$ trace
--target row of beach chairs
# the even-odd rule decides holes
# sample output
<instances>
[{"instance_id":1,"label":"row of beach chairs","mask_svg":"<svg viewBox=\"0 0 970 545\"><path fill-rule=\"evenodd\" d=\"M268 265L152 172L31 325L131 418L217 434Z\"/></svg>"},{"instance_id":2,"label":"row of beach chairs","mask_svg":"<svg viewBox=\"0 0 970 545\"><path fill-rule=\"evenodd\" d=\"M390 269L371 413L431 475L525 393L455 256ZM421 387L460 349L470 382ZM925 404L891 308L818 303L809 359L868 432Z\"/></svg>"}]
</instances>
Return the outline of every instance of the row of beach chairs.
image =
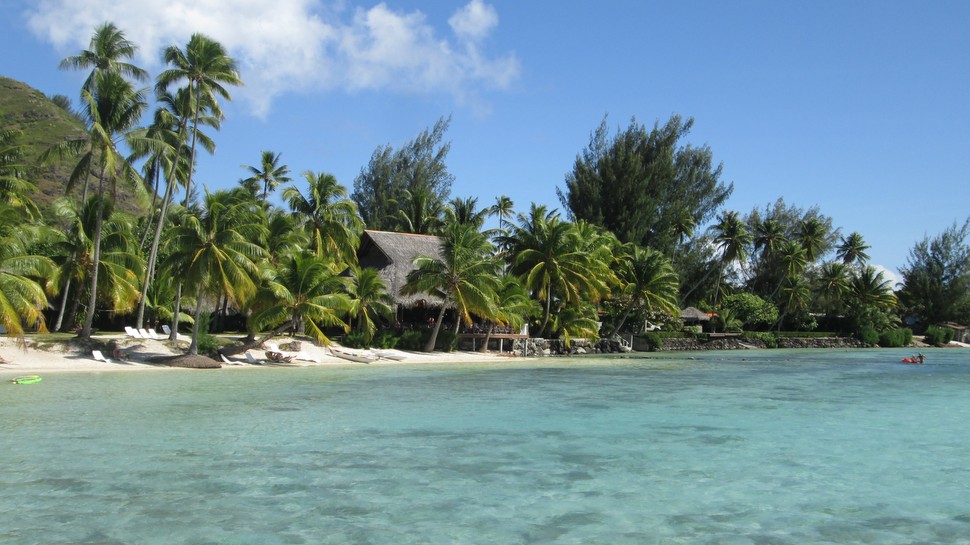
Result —
<instances>
[{"instance_id":1,"label":"row of beach chairs","mask_svg":"<svg viewBox=\"0 0 970 545\"><path fill-rule=\"evenodd\" d=\"M171 334L171 330L168 325L163 325L162 328L165 335L160 335L153 328L145 329L137 329L132 327L126 326L125 331L129 337L141 339L160 340L166 339Z\"/></svg>"}]
</instances>

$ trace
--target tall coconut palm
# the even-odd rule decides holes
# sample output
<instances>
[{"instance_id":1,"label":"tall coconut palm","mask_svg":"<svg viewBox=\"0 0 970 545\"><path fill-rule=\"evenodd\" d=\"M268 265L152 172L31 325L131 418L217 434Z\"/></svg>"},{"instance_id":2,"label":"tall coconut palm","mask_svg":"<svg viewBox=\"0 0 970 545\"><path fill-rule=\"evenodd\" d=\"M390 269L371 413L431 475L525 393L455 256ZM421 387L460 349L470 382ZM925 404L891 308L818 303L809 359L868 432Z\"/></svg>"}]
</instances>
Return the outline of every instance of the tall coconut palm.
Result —
<instances>
[{"instance_id":1,"label":"tall coconut palm","mask_svg":"<svg viewBox=\"0 0 970 545\"><path fill-rule=\"evenodd\" d=\"M444 211L445 223L451 223L456 222L471 225L480 230L483 225L488 211L477 209L477 197L461 198L457 197L450 200Z\"/></svg>"},{"instance_id":2,"label":"tall coconut palm","mask_svg":"<svg viewBox=\"0 0 970 545\"><path fill-rule=\"evenodd\" d=\"M403 190L402 201L398 202L399 207L396 221L402 231L417 234L436 234L444 224L444 205L429 188L418 187L411 190Z\"/></svg>"},{"instance_id":3,"label":"tall coconut palm","mask_svg":"<svg viewBox=\"0 0 970 545\"><path fill-rule=\"evenodd\" d=\"M719 273L715 293L715 303L719 292L724 269L732 263L736 263L743 269L748 253L748 248L754 239L741 219L739 213L733 210L722 213L718 223L714 227L715 232L714 241L721 253Z\"/></svg>"},{"instance_id":4,"label":"tall coconut palm","mask_svg":"<svg viewBox=\"0 0 970 545\"><path fill-rule=\"evenodd\" d=\"M871 247L865 244L863 236L857 232L853 232L847 237L842 237L840 245L837 250L837 256L847 265L856 263L861 267L869 260L870 256L865 252Z\"/></svg>"},{"instance_id":5,"label":"tall coconut palm","mask_svg":"<svg viewBox=\"0 0 970 545\"><path fill-rule=\"evenodd\" d=\"M265 336L249 345L260 344L286 331L303 332L322 344L329 344L330 340L323 331L327 328L336 327L345 331L349 330L348 325L339 318L353 307L345 291L345 280L337 275L326 258L308 253L298 253L285 258L271 281L261 288L257 298L260 302L250 319L252 330L272 330Z\"/></svg>"},{"instance_id":6,"label":"tall coconut palm","mask_svg":"<svg viewBox=\"0 0 970 545\"><path fill-rule=\"evenodd\" d=\"M488 208L488 214L491 216L497 216L499 223L498 230L505 232L505 225L513 215L514 209L514 203L511 198L505 195L502 195L495 198L495 204Z\"/></svg>"},{"instance_id":7,"label":"tall coconut palm","mask_svg":"<svg viewBox=\"0 0 970 545\"><path fill-rule=\"evenodd\" d=\"M407 275L407 281L400 291L405 295L426 293L443 301L426 347L425 352L433 351L445 312L448 307L455 307L457 315L453 329L456 335L461 322L471 325L473 313L484 315L492 314L497 290L499 286L498 263L493 256L494 247L482 233L472 226L456 223L446 226L443 237L441 257L420 256L414 260L414 269Z\"/></svg>"},{"instance_id":8,"label":"tall coconut palm","mask_svg":"<svg viewBox=\"0 0 970 545\"><path fill-rule=\"evenodd\" d=\"M175 46L164 48L163 55L164 62L172 67L157 76L156 90L163 91L172 85L184 81L193 97L194 109L192 127L192 135L186 183L185 207L188 207L192 187L192 176L195 169L196 144L202 111L205 107L209 114L218 118L222 117L217 96L230 101L231 97L225 86L242 84L235 62L221 44L202 34L198 33L192 35L184 51Z\"/></svg>"},{"instance_id":9,"label":"tall coconut palm","mask_svg":"<svg viewBox=\"0 0 970 545\"><path fill-rule=\"evenodd\" d=\"M363 334L366 342L370 342L376 331L375 317L390 318L393 314L394 299L389 293L377 270L373 268L362 268L357 265L351 265L350 270L348 292L350 299L349 315L352 322L351 326Z\"/></svg>"},{"instance_id":10,"label":"tall coconut palm","mask_svg":"<svg viewBox=\"0 0 970 545\"><path fill-rule=\"evenodd\" d=\"M356 262L356 252L363 229L363 223L357 213L356 203L347 198L347 191L331 173L315 173L308 170L302 174L308 185L307 195L303 194L296 186L285 187L282 196L296 216L304 218L312 239L312 247L317 256L330 256L333 264Z\"/></svg>"},{"instance_id":11,"label":"tall coconut palm","mask_svg":"<svg viewBox=\"0 0 970 545\"><path fill-rule=\"evenodd\" d=\"M799 222L797 236L798 241L805 250L805 256L809 263L814 263L820 258L822 253L827 249L829 242L828 238L830 234L828 227L822 220L816 217L810 217Z\"/></svg>"},{"instance_id":12,"label":"tall coconut palm","mask_svg":"<svg viewBox=\"0 0 970 545\"><path fill-rule=\"evenodd\" d=\"M36 190L36 186L27 179L28 169L25 159L25 146L21 142L22 135L19 131L0 130L0 201L14 208L24 212L28 220L40 218L40 212L37 206L30 197Z\"/></svg>"},{"instance_id":13,"label":"tall coconut palm","mask_svg":"<svg viewBox=\"0 0 970 545\"><path fill-rule=\"evenodd\" d=\"M496 326L507 326L515 330L521 330L525 324L527 317L535 315L541 312L541 308L536 301L532 299L517 277L510 275L503 275L497 292L492 314L486 317L490 323L485 339L481 346L480 351L485 352Z\"/></svg>"},{"instance_id":14,"label":"tall coconut palm","mask_svg":"<svg viewBox=\"0 0 970 545\"><path fill-rule=\"evenodd\" d=\"M82 90L83 112L88 122L89 146L79 161L75 173L80 168L88 172L93 172L98 183L96 197L98 202L94 238L94 251L87 314L79 336L89 338L96 309L99 270L106 185L110 186L112 200L116 194L117 181L121 177L137 190L143 190L138 174L117 148L122 141L131 142L139 138L131 135L146 106L144 91L135 90L129 82L114 72L103 72L95 75L95 82L91 91Z\"/></svg>"},{"instance_id":15,"label":"tall coconut palm","mask_svg":"<svg viewBox=\"0 0 970 545\"><path fill-rule=\"evenodd\" d=\"M610 334L612 336L618 333L632 312L661 312L674 315L678 310L678 296L679 280L669 260L658 251L648 248L632 245L625 247L620 259L621 268L620 273L621 287L617 294L618 299L624 307L623 313Z\"/></svg>"},{"instance_id":16,"label":"tall coconut palm","mask_svg":"<svg viewBox=\"0 0 970 545\"><path fill-rule=\"evenodd\" d=\"M262 199L265 201L271 191L291 180L288 176L289 172L288 166L280 164L280 160L281 154L263 150L261 156L261 162L259 166L243 166L252 176L242 181L244 184L248 182L257 183L261 183L262 187Z\"/></svg>"},{"instance_id":17,"label":"tall coconut palm","mask_svg":"<svg viewBox=\"0 0 970 545\"><path fill-rule=\"evenodd\" d=\"M849 277L847 265L839 262L830 262L822 265L815 281L815 300L821 303L822 307L831 312L838 312L843 306L843 299L849 288Z\"/></svg>"},{"instance_id":18,"label":"tall coconut palm","mask_svg":"<svg viewBox=\"0 0 970 545\"><path fill-rule=\"evenodd\" d=\"M239 195L224 191L213 193L206 192L202 208L198 215L189 215L182 224L172 229L170 242L172 254L166 263L184 282L196 297L195 317L189 354L198 354L199 319L206 296L224 296L236 304L255 293L256 285L257 261L265 257L266 253L259 243L265 236L265 226L251 207L250 201L241 199Z\"/></svg>"},{"instance_id":19,"label":"tall coconut palm","mask_svg":"<svg viewBox=\"0 0 970 545\"><path fill-rule=\"evenodd\" d=\"M123 32L110 22L106 22L96 28L90 40L89 49L83 50L77 55L64 58L58 66L62 69L68 69L81 70L91 68L92 70L82 87L83 90L92 91L99 73L111 72L140 81L148 81L148 73L135 65L125 62L124 59L132 59L137 51L137 46L126 38Z\"/></svg>"}]
</instances>

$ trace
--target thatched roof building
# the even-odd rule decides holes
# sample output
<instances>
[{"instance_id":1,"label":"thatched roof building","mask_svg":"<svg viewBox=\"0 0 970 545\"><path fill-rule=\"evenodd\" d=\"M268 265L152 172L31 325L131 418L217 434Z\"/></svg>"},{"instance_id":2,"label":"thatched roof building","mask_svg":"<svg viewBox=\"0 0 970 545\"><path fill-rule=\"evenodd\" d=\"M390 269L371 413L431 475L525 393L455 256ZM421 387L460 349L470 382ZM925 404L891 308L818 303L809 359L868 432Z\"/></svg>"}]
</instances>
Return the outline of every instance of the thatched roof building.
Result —
<instances>
[{"instance_id":1,"label":"thatched roof building","mask_svg":"<svg viewBox=\"0 0 970 545\"><path fill-rule=\"evenodd\" d=\"M442 300L422 293L407 296L401 295L400 290L406 282L407 275L413 268L413 260L420 256L441 258L442 243L440 238L435 236L369 230L365 230L362 236L358 254L359 266L375 268L398 306L413 307L423 302L433 306L441 306Z\"/></svg>"},{"instance_id":2,"label":"thatched roof building","mask_svg":"<svg viewBox=\"0 0 970 545\"><path fill-rule=\"evenodd\" d=\"M687 307L681 311L681 320L687 323L694 322L705 322L711 319L710 315L694 307Z\"/></svg>"}]
</instances>

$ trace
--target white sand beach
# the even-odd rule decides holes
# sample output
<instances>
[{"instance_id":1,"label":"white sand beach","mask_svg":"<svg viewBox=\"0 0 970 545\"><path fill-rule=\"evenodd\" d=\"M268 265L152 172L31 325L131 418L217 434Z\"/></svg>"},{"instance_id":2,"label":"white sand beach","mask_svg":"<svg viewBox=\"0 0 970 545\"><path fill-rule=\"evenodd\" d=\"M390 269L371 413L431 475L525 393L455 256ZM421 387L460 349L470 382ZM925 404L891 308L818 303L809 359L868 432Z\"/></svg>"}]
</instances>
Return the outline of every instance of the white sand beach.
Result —
<instances>
[{"instance_id":1,"label":"white sand beach","mask_svg":"<svg viewBox=\"0 0 970 545\"><path fill-rule=\"evenodd\" d=\"M18 344L15 338L0 336L0 357L6 363L0 363L0 373L5 379L8 375L40 374L53 372L178 370L158 361L173 356L182 355L189 343L180 341L181 350L174 349L168 341L132 338L122 334L97 335L92 338L93 343L106 345L113 340L128 358L124 360L112 358L108 350L100 350L108 361L97 361L91 351L83 351L75 344L64 342L39 342L28 335L26 350ZM277 338L266 345L264 350L252 349L247 352L258 364L252 364L245 353L229 356L229 363L222 362L223 369L257 368L267 366L290 367L364 365L336 357L325 347L320 346L301 338L301 352L280 351L285 357L292 357L289 363L274 363L267 360L266 351L273 350L277 344L288 342L291 338ZM429 353L394 350L378 351L385 356L365 365L387 365L430 363L456 363L497 362L527 359L492 353L469 352Z\"/></svg>"}]
</instances>

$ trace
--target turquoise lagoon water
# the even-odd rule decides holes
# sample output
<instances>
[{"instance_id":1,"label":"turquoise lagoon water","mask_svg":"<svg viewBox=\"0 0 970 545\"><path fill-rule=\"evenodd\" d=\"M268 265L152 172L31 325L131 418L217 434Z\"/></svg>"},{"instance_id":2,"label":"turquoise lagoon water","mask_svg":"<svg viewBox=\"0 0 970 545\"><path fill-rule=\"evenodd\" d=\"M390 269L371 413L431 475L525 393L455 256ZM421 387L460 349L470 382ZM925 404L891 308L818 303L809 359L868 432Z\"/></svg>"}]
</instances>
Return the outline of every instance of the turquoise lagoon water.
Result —
<instances>
[{"instance_id":1,"label":"turquoise lagoon water","mask_svg":"<svg viewBox=\"0 0 970 545\"><path fill-rule=\"evenodd\" d=\"M0 543L93 544L757 544L970 544L970 351L930 350L926 366L900 365L901 351L860 351L761 351L650 355L619 358L549 359L527 365L415 366L71 374L48 374L42 383L28 386L3 385L0 406Z\"/></svg>"}]
</instances>

